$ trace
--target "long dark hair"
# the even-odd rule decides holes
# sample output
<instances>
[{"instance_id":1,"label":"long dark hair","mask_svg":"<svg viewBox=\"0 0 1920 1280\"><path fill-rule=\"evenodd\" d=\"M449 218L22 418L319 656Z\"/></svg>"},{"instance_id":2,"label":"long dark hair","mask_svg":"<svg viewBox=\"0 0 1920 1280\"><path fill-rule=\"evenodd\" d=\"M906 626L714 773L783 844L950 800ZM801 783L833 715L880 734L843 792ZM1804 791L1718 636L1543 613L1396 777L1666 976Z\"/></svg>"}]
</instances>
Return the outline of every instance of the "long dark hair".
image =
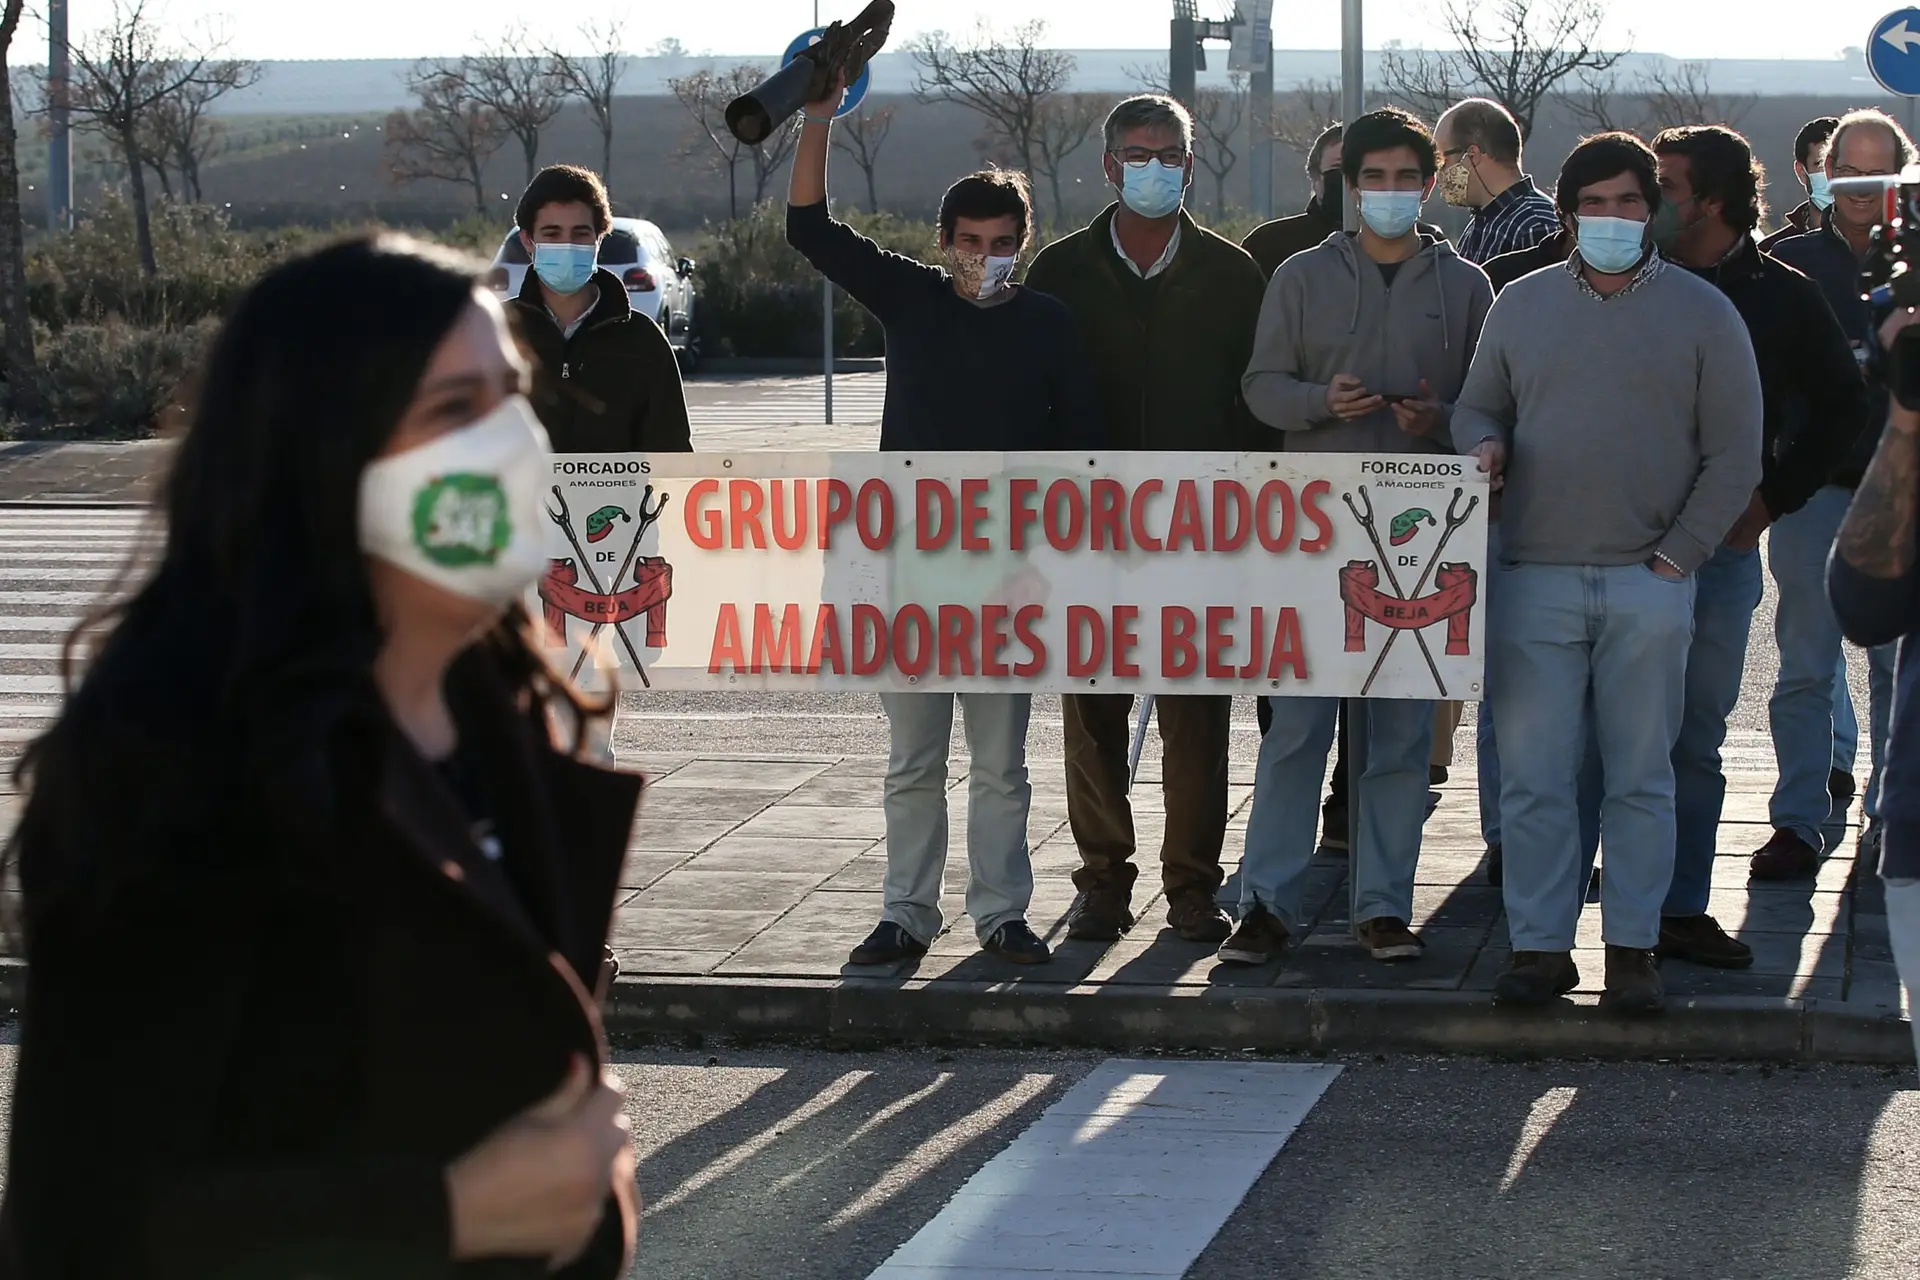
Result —
<instances>
[{"instance_id":1,"label":"long dark hair","mask_svg":"<svg viewBox=\"0 0 1920 1280\"><path fill-rule=\"evenodd\" d=\"M29 799L4 859L26 886L107 888L127 858L95 851L109 824L133 828L107 846L164 858L171 834L204 832L209 819L253 789L310 799L329 787L327 753L340 747L341 730L372 724L381 714L370 671L382 640L357 531L359 477L392 435L437 348L473 299L480 266L452 253L398 236L351 238L278 266L245 294L213 342L198 383L194 410L156 504L165 542L143 583L90 615L68 643L91 650L84 672L54 726L28 748L14 775ZM557 696L572 703L576 724L605 709L585 701L541 659L517 607L485 638L518 690L540 705Z\"/></svg>"}]
</instances>

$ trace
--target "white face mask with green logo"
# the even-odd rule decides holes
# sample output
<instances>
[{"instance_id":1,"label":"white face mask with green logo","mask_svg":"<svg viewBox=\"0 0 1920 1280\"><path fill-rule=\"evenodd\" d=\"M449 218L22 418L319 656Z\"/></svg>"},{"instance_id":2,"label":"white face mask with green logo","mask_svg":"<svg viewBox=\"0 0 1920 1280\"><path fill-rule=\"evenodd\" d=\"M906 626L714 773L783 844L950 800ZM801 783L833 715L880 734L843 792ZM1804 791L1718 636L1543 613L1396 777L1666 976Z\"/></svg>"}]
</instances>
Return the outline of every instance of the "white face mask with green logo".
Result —
<instances>
[{"instance_id":1,"label":"white face mask with green logo","mask_svg":"<svg viewBox=\"0 0 1920 1280\"><path fill-rule=\"evenodd\" d=\"M543 485L547 474L548 438L526 398L514 396L477 421L410 450L372 462L361 477L359 525L361 549L420 578L458 594L503 608L519 599L546 567L546 550L541 533Z\"/></svg>"}]
</instances>

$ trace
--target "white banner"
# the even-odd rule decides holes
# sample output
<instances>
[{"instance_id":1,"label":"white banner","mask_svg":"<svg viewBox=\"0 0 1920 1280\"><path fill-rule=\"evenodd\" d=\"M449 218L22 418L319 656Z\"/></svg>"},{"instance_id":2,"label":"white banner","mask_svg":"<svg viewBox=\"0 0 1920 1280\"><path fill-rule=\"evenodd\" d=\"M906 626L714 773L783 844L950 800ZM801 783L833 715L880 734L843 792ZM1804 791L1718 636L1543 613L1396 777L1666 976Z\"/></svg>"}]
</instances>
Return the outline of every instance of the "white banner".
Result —
<instances>
[{"instance_id":1,"label":"white banner","mask_svg":"<svg viewBox=\"0 0 1920 1280\"><path fill-rule=\"evenodd\" d=\"M1213 693L1476 700L1481 696L1488 489L1472 460L1440 455L751 452L731 455L558 455L551 461L550 568L531 605L581 683L668 689Z\"/></svg>"}]
</instances>

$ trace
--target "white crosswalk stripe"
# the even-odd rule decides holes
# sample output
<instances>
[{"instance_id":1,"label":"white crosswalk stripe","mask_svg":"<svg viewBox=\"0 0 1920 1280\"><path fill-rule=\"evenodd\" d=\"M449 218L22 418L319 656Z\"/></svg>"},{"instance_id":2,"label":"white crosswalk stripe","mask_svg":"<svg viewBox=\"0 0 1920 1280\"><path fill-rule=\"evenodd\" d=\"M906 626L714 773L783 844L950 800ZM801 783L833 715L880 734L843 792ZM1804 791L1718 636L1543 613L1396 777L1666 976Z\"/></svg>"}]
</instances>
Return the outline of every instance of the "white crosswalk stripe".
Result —
<instances>
[{"instance_id":1,"label":"white crosswalk stripe","mask_svg":"<svg viewBox=\"0 0 1920 1280\"><path fill-rule=\"evenodd\" d=\"M697 383L689 385L689 415L696 434L704 427L729 427L823 422L824 407L822 381L819 377L758 380L705 386ZM882 413L886 382L884 373L837 375L833 383L834 422L847 424L879 422Z\"/></svg>"}]
</instances>

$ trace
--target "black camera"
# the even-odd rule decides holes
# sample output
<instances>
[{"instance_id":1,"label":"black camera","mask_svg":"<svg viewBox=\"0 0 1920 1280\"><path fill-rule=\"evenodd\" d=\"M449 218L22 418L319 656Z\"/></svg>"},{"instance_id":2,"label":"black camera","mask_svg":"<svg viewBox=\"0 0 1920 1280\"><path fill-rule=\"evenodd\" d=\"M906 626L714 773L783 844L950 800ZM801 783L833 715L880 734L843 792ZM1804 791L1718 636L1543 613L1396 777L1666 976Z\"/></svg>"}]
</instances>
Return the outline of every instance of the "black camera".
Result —
<instances>
[{"instance_id":1,"label":"black camera","mask_svg":"<svg viewBox=\"0 0 1920 1280\"><path fill-rule=\"evenodd\" d=\"M1879 334L1883 322L1898 308L1920 308L1920 166L1897 175L1835 179L1831 185L1835 197L1873 195L1884 199L1884 209L1861 270L1862 293L1869 305L1872 320L1865 339L1867 376L1880 380L1903 407L1920 413L1920 325L1901 329L1890 349L1882 346Z\"/></svg>"}]
</instances>

